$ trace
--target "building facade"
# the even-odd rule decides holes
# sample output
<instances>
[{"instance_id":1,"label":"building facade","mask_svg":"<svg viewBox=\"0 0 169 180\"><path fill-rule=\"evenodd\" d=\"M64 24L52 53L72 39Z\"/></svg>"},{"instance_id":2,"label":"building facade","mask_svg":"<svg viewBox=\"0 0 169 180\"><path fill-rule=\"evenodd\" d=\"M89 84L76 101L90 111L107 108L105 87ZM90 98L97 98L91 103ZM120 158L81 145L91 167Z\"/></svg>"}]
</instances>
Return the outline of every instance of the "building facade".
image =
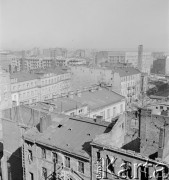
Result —
<instances>
[{"instance_id":1,"label":"building facade","mask_svg":"<svg viewBox=\"0 0 169 180\"><path fill-rule=\"evenodd\" d=\"M11 86L12 100L16 105L23 104L29 104L34 103L39 101L43 101L47 99L51 99L54 95L59 95L62 93L69 92L70 90L70 77L71 79L70 73L61 71L59 70L52 70L46 71L48 70L43 70L40 72L31 73L27 73L21 72L12 74L11 77Z\"/></svg>"},{"instance_id":2,"label":"building facade","mask_svg":"<svg viewBox=\"0 0 169 180\"><path fill-rule=\"evenodd\" d=\"M111 122L116 118L125 112L126 106L125 99L126 98L115 92L109 90L103 87L98 87L97 86L93 87L87 88L83 90L79 90L75 92L71 91L70 93L66 93L62 94L62 97L58 97L58 98L46 101L46 103L45 104L39 103L35 106L33 108L39 109L43 109L49 112L50 111L57 113L60 113L72 116L76 116L87 117L96 119L100 118L103 121Z\"/></svg>"},{"instance_id":3,"label":"building facade","mask_svg":"<svg viewBox=\"0 0 169 180\"><path fill-rule=\"evenodd\" d=\"M168 66L169 68L169 56L165 57L161 59L158 59L153 62L153 68L152 66L151 72L155 74L168 75L169 73Z\"/></svg>"},{"instance_id":4,"label":"building facade","mask_svg":"<svg viewBox=\"0 0 169 180\"><path fill-rule=\"evenodd\" d=\"M42 179L49 179L53 177L66 180L74 179L81 180L87 180L91 179L90 158L90 147L89 143L95 135L99 134L105 131L108 125L108 124L96 122L91 119L73 118L66 118L60 117L60 121L48 126L43 125L43 120L41 120L40 125L40 131L38 130L33 129L24 135L24 167L26 180L35 179L39 180ZM45 139L46 133L49 133L47 137L51 139ZM36 135L33 135L34 131L36 131ZM41 129L41 125L43 126ZM76 135L79 134L79 136Z\"/></svg>"}]
</instances>

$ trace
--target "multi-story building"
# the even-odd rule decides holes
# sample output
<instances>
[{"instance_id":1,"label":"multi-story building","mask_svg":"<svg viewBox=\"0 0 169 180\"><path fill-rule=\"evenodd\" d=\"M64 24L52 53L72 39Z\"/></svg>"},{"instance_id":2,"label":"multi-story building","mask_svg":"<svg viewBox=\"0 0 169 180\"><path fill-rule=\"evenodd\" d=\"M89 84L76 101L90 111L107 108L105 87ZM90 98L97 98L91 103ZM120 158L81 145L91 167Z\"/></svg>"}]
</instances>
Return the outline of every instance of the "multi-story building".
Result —
<instances>
[{"instance_id":1,"label":"multi-story building","mask_svg":"<svg viewBox=\"0 0 169 180\"><path fill-rule=\"evenodd\" d=\"M126 52L125 55L125 63L130 63L134 66L133 67L137 68L138 66L138 52L134 51L130 51L132 52Z\"/></svg>"},{"instance_id":2,"label":"multi-story building","mask_svg":"<svg viewBox=\"0 0 169 180\"><path fill-rule=\"evenodd\" d=\"M11 63L11 54L8 52L0 52L0 64L2 69L9 71L9 66Z\"/></svg>"},{"instance_id":3,"label":"multi-story building","mask_svg":"<svg viewBox=\"0 0 169 180\"><path fill-rule=\"evenodd\" d=\"M6 72L0 67L0 144L2 141L2 122L1 120L2 116L2 112L4 109L8 109L8 108L12 107L11 91L10 82L10 74ZM0 152L2 150L1 148Z\"/></svg>"},{"instance_id":4,"label":"multi-story building","mask_svg":"<svg viewBox=\"0 0 169 180\"><path fill-rule=\"evenodd\" d=\"M99 135L95 138L91 144L92 148L92 169L92 180L99 179L135 179L146 180L150 179L154 180L161 179L169 179L168 166L168 127L167 123L169 119L168 117L156 115L152 115L151 112L145 109L141 109L141 110L133 112L128 112L125 120L122 119L115 124L113 128L109 133L105 134Z\"/></svg>"},{"instance_id":5,"label":"multi-story building","mask_svg":"<svg viewBox=\"0 0 169 180\"><path fill-rule=\"evenodd\" d=\"M128 103L132 102L134 100L138 99L141 91L141 74L139 70L132 68L122 68L117 70L116 69L116 73L118 73L118 76L114 76L113 82L114 80L114 82L118 80L120 76L120 86L121 94L126 97Z\"/></svg>"},{"instance_id":6,"label":"multi-story building","mask_svg":"<svg viewBox=\"0 0 169 180\"><path fill-rule=\"evenodd\" d=\"M19 106L4 110L1 118L2 122L3 142L2 140L3 146L3 156L0 161L1 161L1 166L2 172L1 170L2 175L2 179L7 180L15 179L19 180L23 180L23 170L22 157L23 148L22 150L23 140L23 136L25 132L26 131L33 127L38 125L39 121L39 118L42 117L47 114L43 112L37 111L34 110L29 107L26 107L22 105L23 106ZM8 104L8 108L10 107Z\"/></svg>"},{"instance_id":7,"label":"multi-story building","mask_svg":"<svg viewBox=\"0 0 169 180\"><path fill-rule=\"evenodd\" d=\"M124 63L125 61L125 52L123 51L112 51L108 52L108 61L112 63Z\"/></svg>"},{"instance_id":8,"label":"multi-story building","mask_svg":"<svg viewBox=\"0 0 169 180\"><path fill-rule=\"evenodd\" d=\"M15 73L11 74L11 85L12 101L14 101L16 105L23 104L29 104L33 103L47 99L51 99L54 95L58 95L62 93L65 93L70 91L70 73L62 70L56 69L47 69L45 70L41 70L30 73L22 72Z\"/></svg>"},{"instance_id":9,"label":"multi-story building","mask_svg":"<svg viewBox=\"0 0 169 180\"><path fill-rule=\"evenodd\" d=\"M158 59L153 62L153 66L151 70L151 73L165 75L169 75L169 67L168 69L169 65L169 56L165 57L161 59Z\"/></svg>"},{"instance_id":10,"label":"multi-story building","mask_svg":"<svg viewBox=\"0 0 169 180\"><path fill-rule=\"evenodd\" d=\"M39 103L33 107L36 109L41 109L58 113L60 113L72 116L77 116L77 115L85 117L94 118L100 117L103 121L106 121L111 122L112 120L125 112L125 97L117 93L107 89L103 87L99 87L95 86L95 87L86 88L83 90L79 90L75 92L71 91L70 93L66 93L62 94L62 97L46 101L44 105L44 103Z\"/></svg>"},{"instance_id":11,"label":"multi-story building","mask_svg":"<svg viewBox=\"0 0 169 180\"><path fill-rule=\"evenodd\" d=\"M68 58L67 61L67 65L70 66L84 65L85 65L87 64L87 60L84 58Z\"/></svg>"},{"instance_id":12,"label":"multi-story building","mask_svg":"<svg viewBox=\"0 0 169 180\"><path fill-rule=\"evenodd\" d=\"M91 162L91 156L90 143L93 138L97 135L110 131L113 125L109 125L109 123L98 121L93 120L93 119L77 117L71 117L60 115L55 115L54 122L52 122L48 119L44 117L40 121L39 128L33 128L24 134L24 164L23 168L25 173L23 175L26 180L33 179L49 179L56 178L68 180L69 179L83 180L87 180L91 179L91 170L90 166Z\"/></svg>"},{"instance_id":13,"label":"multi-story building","mask_svg":"<svg viewBox=\"0 0 169 180\"><path fill-rule=\"evenodd\" d=\"M15 55L12 55L11 60L11 68L12 72L13 72L21 71L22 67L21 69L21 60L22 62L21 58Z\"/></svg>"},{"instance_id":14,"label":"multi-story building","mask_svg":"<svg viewBox=\"0 0 169 180\"><path fill-rule=\"evenodd\" d=\"M142 83L141 73L139 70L132 67L117 68L115 69L111 67L107 67L103 68L94 67L90 68L90 67L81 66L77 67L78 66L74 67L71 67L72 73L73 73L72 78L72 87L75 89L80 89L83 87L87 86L87 87L91 85L90 83L96 84L101 83L105 83L110 86L111 86L113 90L120 93L126 98L128 103L132 102L134 100L138 99L141 91L141 86L143 83L145 88L145 83L146 82Z\"/></svg>"}]
</instances>

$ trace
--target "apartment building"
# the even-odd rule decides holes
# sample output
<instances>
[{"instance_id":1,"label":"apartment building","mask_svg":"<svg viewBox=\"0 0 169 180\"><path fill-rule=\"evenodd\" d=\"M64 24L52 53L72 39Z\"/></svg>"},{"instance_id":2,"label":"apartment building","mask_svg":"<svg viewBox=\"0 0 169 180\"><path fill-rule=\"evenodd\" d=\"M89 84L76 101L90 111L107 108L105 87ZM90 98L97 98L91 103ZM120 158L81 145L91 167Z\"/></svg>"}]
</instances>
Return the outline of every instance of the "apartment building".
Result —
<instances>
[{"instance_id":1,"label":"apartment building","mask_svg":"<svg viewBox=\"0 0 169 180\"><path fill-rule=\"evenodd\" d=\"M9 71L9 66L11 63L11 55L8 51L4 51L2 52L1 50L0 55L0 62L1 68L6 70Z\"/></svg>"},{"instance_id":2,"label":"apartment building","mask_svg":"<svg viewBox=\"0 0 169 180\"><path fill-rule=\"evenodd\" d=\"M138 66L138 52L136 51L132 51L130 52L126 52L125 55L125 63L130 63L134 66L133 67L137 68Z\"/></svg>"},{"instance_id":3,"label":"apartment building","mask_svg":"<svg viewBox=\"0 0 169 180\"><path fill-rule=\"evenodd\" d=\"M100 83L104 83L113 88L111 89L119 93L126 98L127 102L128 103L129 103L139 98L139 97L141 90L141 86L143 83L145 88L147 80L142 83L141 73L139 70L132 67L124 67L118 68L110 67L112 66L99 68L97 67L77 66L75 67L71 67L71 72L73 73L72 78L72 87L75 89L81 89L81 88L86 86L90 86L90 83L96 84ZM146 80L146 79L147 78L143 79Z\"/></svg>"},{"instance_id":4,"label":"apartment building","mask_svg":"<svg viewBox=\"0 0 169 180\"><path fill-rule=\"evenodd\" d=\"M119 77L120 77L120 86L121 94L126 97L128 103L130 103L134 100L138 99L141 91L141 74L139 70L132 68L128 67L130 68L121 68L117 70L116 69L116 73L118 73ZM119 79L115 76L116 77L112 80L117 81Z\"/></svg>"},{"instance_id":5,"label":"apartment building","mask_svg":"<svg viewBox=\"0 0 169 180\"><path fill-rule=\"evenodd\" d=\"M92 118L97 119L98 117L103 121L111 122L116 118L125 112L126 105L125 102L125 97L111 90L107 89L103 87L94 86L89 88L84 88L84 90L78 90L74 92L72 91L68 93L63 93L61 97L54 99L45 101L44 103L37 103L35 106L31 107L37 109L42 110L46 110L46 112L51 112L60 113L72 116L79 116Z\"/></svg>"},{"instance_id":6,"label":"apartment building","mask_svg":"<svg viewBox=\"0 0 169 180\"><path fill-rule=\"evenodd\" d=\"M39 101L43 101L46 99L51 99L54 95L58 95L62 93L69 92L70 90L70 73L59 69L43 69L45 70L41 70L30 73L22 72L15 73L11 74L11 88L12 100L16 105L23 104L29 104L34 103Z\"/></svg>"},{"instance_id":7,"label":"apartment building","mask_svg":"<svg viewBox=\"0 0 169 180\"><path fill-rule=\"evenodd\" d=\"M2 148L3 156L0 161L1 162L1 166L2 172L1 170L3 180L10 180L12 179L23 180L23 173L22 154L23 148L22 150L23 140L23 136L25 132L31 128L35 127L37 126L39 122L39 118L44 116L48 114L43 113L45 112L36 111L27 106L27 107L23 105L11 108L8 106L9 109L4 110L1 118L2 124L3 142L2 140L3 146L3 150Z\"/></svg>"},{"instance_id":8,"label":"apartment building","mask_svg":"<svg viewBox=\"0 0 169 180\"><path fill-rule=\"evenodd\" d=\"M50 179L55 178L64 179L69 180L67 179L87 180L91 179L90 158L91 156L90 143L95 136L105 132L105 131L109 132L113 125L110 126L109 123L97 121L87 118L75 117L71 117L60 115L55 116L54 121L47 120L45 117L40 120L39 128L33 128L26 132L24 136L24 157L23 162L24 166L23 168L24 172L23 176L26 180L35 179Z\"/></svg>"},{"instance_id":9,"label":"apartment building","mask_svg":"<svg viewBox=\"0 0 169 180\"><path fill-rule=\"evenodd\" d=\"M151 73L164 75L168 75L169 73L169 69L168 71L169 67L168 69L169 65L169 56L161 58L160 58L154 61L153 64L151 71Z\"/></svg>"},{"instance_id":10,"label":"apartment building","mask_svg":"<svg viewBox=\"0 0 169 180\"><path fill-rule=\"evenodd\" d=\"M108 61L112 63L124 63L125 61L125 52L123 51L112 51L108 52Z\"/></svg>"},{"instance_id":11,"label":"apartment building","mask_svg":"<svg viewBox=\"0 0 169 180\"><path fill-rule=\"evenodd\" d=\"M21 70L21 58L15 55L12 55L11 58L11 68L12 72L22 71Z\"/></svg>"},{"instance_id":12,"label":"apartment building","mask_svg":"<svg viewBox=\"0 0 169 180\"><path fill-rule=\"evenodd\" d=\"M151 112L145 109L141 109L141 110L133 112L128 112L125 120L122 119L115 124L113 128L109 133L96 136L96 138L91 142L92 150L92 179L124 179L133 179L134 176L135 179L146 180L150 179L150 175L152 180L163 179L168 179L169 175L168 170L168 163L169 163L167 154L168 148L168 127L166 124L164 130L163 125L168 121L168 117L160 116L156 115L152 115ZM157 171L160 167L162 170ZM148 162L149 166L145 166Z\"/></svg>"}]
</instances>

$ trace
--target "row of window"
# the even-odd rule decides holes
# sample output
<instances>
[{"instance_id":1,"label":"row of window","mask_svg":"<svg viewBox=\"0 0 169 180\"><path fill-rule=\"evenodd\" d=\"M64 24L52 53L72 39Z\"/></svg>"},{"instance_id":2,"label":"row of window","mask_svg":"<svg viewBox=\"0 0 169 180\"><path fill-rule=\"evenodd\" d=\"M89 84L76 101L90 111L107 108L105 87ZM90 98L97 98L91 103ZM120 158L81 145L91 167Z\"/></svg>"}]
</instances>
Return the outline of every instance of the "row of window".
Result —
<instances>
[{"instance_id":1,"label":"row of window","mask_svg":"<svg viewBox=\"0 0 169 180\"><path fill-rule=\"evenodd\" d=\"M17 85L12 85L12 88L10 88L14 91L16 91L18 86L18 90L25 89L34 87L38 84L37 83L36 81L31 81L33 82L29 82Z\"/></svg>"},{"instance_id":2,"label":"row of window","mask_svg":"<svg viewBox=\"0 0 169 180\"><path fill-rule=\"evenodd\" d=\"M78 166L77 168L78 172L85 174L84 173L84 163L82 161L78 161ZM71 168L71 161L70 157L66 156L65 157L65 167L67 168ZM54 152L52 152L52 158L53 162L57 164L58 162L58 154ZM28 150L28 161L31 165L31 163L33 160L33 155L31 150ZM47 168L43 167L42 168L42 176L45 178L47 178L48 173L47 172ZM42 158L45 159L46 159L46 149L42 148ZM33 177L33 175L31 172L31 177Z\"/></svg>"},{"instance_id":3,"label":"row of window","mask_svg":"<svg viewBox=\"0 0 169 180\"><path fill-rule=\"evenodd\" d=\"M115 107L113 107L112 111L113 109L113 115L111 116L111 109L108 109L106 110L107 114L107 118L106 115L105 111L100 112L100 116L104 117L103 118L103 119L107 119L111 117L115 117L117 116L117 108ZM124 109L123 104L120 104L120 113L123 113ZM94 118L98 115L93 115L93 119Z\"/></svg>"},{"instance_id":4,"label":"row of window","mask_svg":"<svg viewBox=\"0 0 169 180\"><path fill-rule=\"evenodd\" d=\"M30 91L19 93L19 99L24 99L27 98L25 99L35 96L37 96L37 90L32 90ZM16 95L14 95L14 99L16 99Z\"/></svg>"},{"instance_id":5,"label":"row of window","mask_svg":"<svg viewBox=\"0 0 169 180\"><path fill-rule=\"evenodd\" d=\"M128 81L136 79L138 77L135 75L130 75L132 76L127 76L121 77L121 81L124 82L124 81Z\"/></svg>"}]
</instances>

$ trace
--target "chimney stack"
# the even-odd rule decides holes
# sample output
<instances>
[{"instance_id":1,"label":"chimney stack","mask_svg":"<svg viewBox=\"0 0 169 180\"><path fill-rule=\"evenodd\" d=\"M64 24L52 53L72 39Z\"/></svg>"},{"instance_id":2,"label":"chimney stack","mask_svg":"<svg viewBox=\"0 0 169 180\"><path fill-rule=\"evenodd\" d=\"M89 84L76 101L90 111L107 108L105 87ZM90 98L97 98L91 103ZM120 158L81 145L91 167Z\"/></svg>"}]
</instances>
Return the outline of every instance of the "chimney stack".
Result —
<instances>
[{"instance_id":1,"label":"chimney stack","mask_svg":"<svg viewBox=\"0 0 169 180\"><path fill-rule=\"evenodd\" d=\"M101 122L103 120L103 116L97 115L95 119L95 122Z\"/></svg>"},{"instance_id":2,"label":"chimney stack","mask_svg":"<svg viewBox=\"0 0 169 180\"><path fill-rule=\"evenodd\" d=\"M74 93L72 90L69 94L69 96L72 100L73 99Z\"/></svg>"},{"instance_id":3,"label":"chimney stack","mask_svg":"<svg viewBox=\"0 0 169 180\"><path fill-rule=\"evenodd\" d=\"M80 97L81 97L82 93L80 90L77 90L77 96Z\"/></svg>"},{"instance_id":4,"label":"chimney stack","mask_svg":"<svg viewBox=\"0 0 169 180\"><path fill-rule=\"evenodd\" d=\"M47 115L40 118L40 124L39 129L40 133L43 133L51 124L51 116L49 115Z\"/></svg>"},{"instance_id":5,"label":"chimney stack","mask_svg":"<svg viewBox=\"0 0 169 180\"><path fill-rule=\"evenodd\" d=\"M158 158L162 158L163 156L164 140L164 128L160 128L159 138L158 149Z\"/></svg>"}]
</instances>

